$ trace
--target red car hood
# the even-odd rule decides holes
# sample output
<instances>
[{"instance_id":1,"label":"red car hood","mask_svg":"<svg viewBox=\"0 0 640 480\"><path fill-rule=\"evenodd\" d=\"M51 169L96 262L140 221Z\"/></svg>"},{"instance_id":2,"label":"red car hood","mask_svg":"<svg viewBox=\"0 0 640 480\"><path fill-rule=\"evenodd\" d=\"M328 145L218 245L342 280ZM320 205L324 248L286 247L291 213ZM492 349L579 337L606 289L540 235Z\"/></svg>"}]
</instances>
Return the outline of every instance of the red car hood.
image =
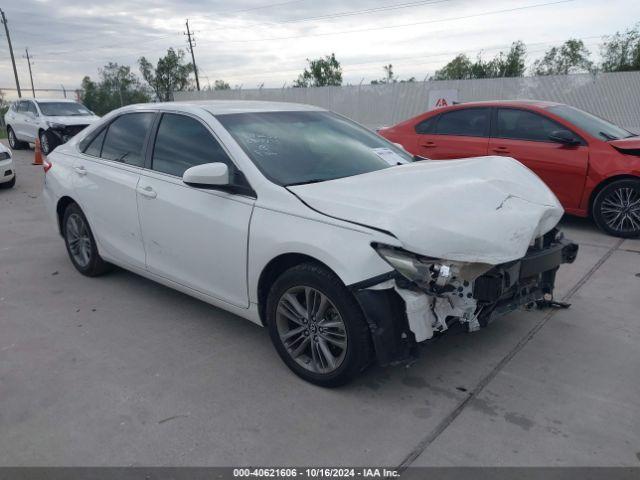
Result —
<instances>
[{"instance_id":1,"label":"red car hood","mask_svg":"<svg viewBox=\"0 0 640 480\"><path fill-rule=\"evenodd\" d=\"M620 150L640 150L640 136L635 136L637 137L632 137L624 139L614 140L607 142L611 145Z\"/></svg>"}]
</instances>

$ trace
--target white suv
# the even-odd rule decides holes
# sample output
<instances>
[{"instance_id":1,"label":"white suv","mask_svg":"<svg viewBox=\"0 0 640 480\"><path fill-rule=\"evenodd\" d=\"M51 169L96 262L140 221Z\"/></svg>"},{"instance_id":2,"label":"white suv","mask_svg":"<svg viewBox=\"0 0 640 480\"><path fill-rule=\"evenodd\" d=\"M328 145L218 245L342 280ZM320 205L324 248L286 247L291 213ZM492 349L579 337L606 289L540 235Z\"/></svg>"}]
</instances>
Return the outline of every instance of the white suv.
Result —
<instances>
[{"instance_id":1,"label":"white suv","mask_svg":"<svg viewBox=\"0 0 640 480\"><path fill-rule=\"evenodd\" d=\"M500 315L526 304L551 302L557 268L575 258L578 246L563 239L555 227L564 212L553 194L538 177L515 160L498 156L454 161L414 161L410 155L374 133L338 115L311 106L263 102L221 101L138 105L119 109L51 153L45 165L44 199L50 214L64 239L72 263L82 275L102 275L113 263L265 326L282 360L299 376L318 385L332 386L347 382L375 360L383 366L411 360L420 344L457 322L473 332Z\"/></svg>"},{"instance_id":2,"label":"white suv","mask_svg":"<svg viewBox=\"0 0 640 480\"><path fill-rule=\"evenodd\" d=\"M43 154L48 154L57 146L67 141L76 134L100 118L94 114L82 105L72 100L50 99L34 99L32 100L19 100L13 103L5 115L5 123L7 127L7 134L11 148L16 149L27 148L29 143L33 143L39 137Z\"/></svg>"}]
</instances>

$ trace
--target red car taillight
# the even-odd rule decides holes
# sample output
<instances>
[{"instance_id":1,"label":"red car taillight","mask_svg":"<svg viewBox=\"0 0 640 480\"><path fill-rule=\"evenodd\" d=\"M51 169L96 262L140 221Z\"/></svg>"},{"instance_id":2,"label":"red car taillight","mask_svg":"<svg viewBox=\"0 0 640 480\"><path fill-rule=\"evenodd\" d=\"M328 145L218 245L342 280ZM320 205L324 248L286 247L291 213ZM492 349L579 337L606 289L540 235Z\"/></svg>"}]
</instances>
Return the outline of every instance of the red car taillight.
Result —
<instances>
[{"instance_id":1,"label":"red car taillight","mask_svg":"<svg viewBox=\"0 0 640 480\"><path fill-rule=\"evenodd\" d=\"M45 156L43 159L43 167L45 174L51 169L52 165L52 164Z\"/></svg>"}]
</instances>

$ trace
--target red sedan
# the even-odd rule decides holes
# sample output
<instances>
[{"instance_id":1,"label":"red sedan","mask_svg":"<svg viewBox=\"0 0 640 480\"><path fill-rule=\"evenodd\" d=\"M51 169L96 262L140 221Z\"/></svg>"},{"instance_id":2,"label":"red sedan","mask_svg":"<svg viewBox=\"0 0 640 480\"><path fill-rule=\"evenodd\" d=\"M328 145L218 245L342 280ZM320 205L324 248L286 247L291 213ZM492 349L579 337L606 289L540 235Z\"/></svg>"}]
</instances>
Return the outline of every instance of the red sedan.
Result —
<instances>
[{"instance_id":1,"label":"red sedan","mask_svg":"<svg viewBox=\"0 0 640 480\"><path fill-rule=\"evenodd\" d=\"M627 238L640 236L640 137L607 121L568 105L538 101L493 101L460 104L431 111L380 131L381 136L401 145L412 154L434 160L493 155L504 155L517 159L537 174L557 196L567 213L584 217L591 215L599 227L609 234Z\"/></svg>"}]
</instances>

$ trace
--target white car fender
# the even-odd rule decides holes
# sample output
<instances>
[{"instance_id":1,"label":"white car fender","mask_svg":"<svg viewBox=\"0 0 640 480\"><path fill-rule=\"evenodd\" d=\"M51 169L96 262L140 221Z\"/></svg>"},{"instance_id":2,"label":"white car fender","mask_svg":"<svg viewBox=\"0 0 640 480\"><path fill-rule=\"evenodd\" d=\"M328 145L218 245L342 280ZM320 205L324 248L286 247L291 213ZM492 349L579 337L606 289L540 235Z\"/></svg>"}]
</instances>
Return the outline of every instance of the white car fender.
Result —
<instances>
[{"instance_id":1,"label":"white car fender","mask_svg":"<svg viewBox=\"0 0 640 480\"><path fill-rule=\"evenodd\" d=\"M378 235L374 232L358 226L339 225L328 217L324 217L311 211L309 217L294 215L256 206L252 218L249 240L248 277L249 298L252 303L258 303L258 284L261 274L270 262L280 256L287 254L299 254L306 255L324 264L334 272L346 286L387 273L393 269L370 247L372 242L379 241ZM316 214L319 218L310 218ZM390 237L388 243L394 242Z\"/></svg>"}]
</instances>

